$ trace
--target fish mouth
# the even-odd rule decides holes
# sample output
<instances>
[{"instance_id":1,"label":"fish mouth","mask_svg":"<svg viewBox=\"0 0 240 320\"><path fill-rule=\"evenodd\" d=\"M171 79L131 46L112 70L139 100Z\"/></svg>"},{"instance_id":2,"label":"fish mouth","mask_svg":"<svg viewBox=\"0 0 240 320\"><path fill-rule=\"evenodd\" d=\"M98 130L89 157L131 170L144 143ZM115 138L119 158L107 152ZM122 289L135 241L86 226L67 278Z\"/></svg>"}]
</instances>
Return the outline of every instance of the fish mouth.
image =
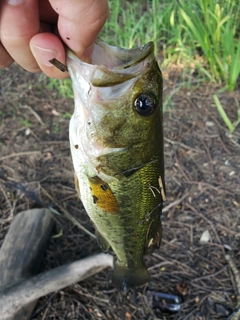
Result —
<instances>
[{"instance_id":1,"label":"fish mouth","mask_svg":"<svg viewBox=\"0 0 240 320\"><path fill-rule=\"evenodd\" d=\"M126 69L135 65L139 63L145 59L154 52L154 43L151 41L144 45L130 49L125 49L114 46L109 45L102 41L97 39L94 46L92 57L92 61L91 65L98 65L96 66L104 65L110 69L117 70ZM80 61L84 64L88 65L90 64L82 61L68 48L67 51L67 58L75 60Z\"/></svg>"},{"instance_id":2,"label":"fish mouth","mask_svg":"<svg viewBox=\"0 0 240 320\"><path fill-rule=\"evenodd\" d=\"M74 83L79 82L79 75L81 74L83 78L96 87L107 87L116 85L137 77L142 74L144 70L148 68L151 62L154 58L154 43L150 42L142 46L130 49L124 49L109 45L98 39L94 45L92 57L92 63L90 64L82 61L69 49L67 49L67 64L72 79ZM77 71L78 68L80 72Z\"/></svg>"}]
</instances>

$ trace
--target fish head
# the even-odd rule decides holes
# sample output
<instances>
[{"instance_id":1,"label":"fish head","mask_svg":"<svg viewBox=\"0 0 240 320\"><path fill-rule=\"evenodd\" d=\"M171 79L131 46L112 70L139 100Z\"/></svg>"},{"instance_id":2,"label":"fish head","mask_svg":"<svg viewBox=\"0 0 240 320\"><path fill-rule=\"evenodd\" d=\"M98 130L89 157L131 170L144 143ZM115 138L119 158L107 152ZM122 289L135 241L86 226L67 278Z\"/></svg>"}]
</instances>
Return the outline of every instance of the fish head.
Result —
<instances>
[{"instance_id":1,"label":"fish head","mask_svg":"<svg viewBox=\"0 0 240 320\"><path fill-rule=\"evenodd\" d=\"M86 63L77 58L74 53L68 50L68 57L67 64L73 83L75 99L75 110L71 121L70 130L70 139L72 142L72 149L77 146L83 156L90 167L96 172L99 162L100 157L110 153L126 150L130 152L133 146L140 145L144 148L148 156L154 152L155 145L150 141L160 135L160 129L159 120L162 116L161 102L162 82L161 72L154 57L154 45L152 42L140 47L128 50L111 46L99 41L95 45L91 64ZM107 182L111 180L109 176L104 178ZM136 159L137 164L145 159Z\"/></svg>"}]
</instances>

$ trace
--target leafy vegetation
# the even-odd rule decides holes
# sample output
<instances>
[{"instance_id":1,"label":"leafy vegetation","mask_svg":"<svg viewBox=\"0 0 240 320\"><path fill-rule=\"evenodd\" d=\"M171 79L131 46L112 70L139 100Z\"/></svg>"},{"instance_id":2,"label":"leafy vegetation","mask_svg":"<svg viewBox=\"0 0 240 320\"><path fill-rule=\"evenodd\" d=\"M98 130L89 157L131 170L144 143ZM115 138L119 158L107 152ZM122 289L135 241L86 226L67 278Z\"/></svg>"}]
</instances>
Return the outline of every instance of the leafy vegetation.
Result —
<instances>
[{"instance_id":1,"label":"leafy vegetation","mask_svg":"<svg viewBox=\"0 0 240 320\"><path fill-rule=\"evenodd\" d=\"M117 0L110 0L110 16L100 36L105 41L110 44L128 48L140 45L149 41L154 41L156 45L156 53L158 56L160 51L164 58L164 64L176 62L193 67L198 70L199 77L203 77L208 81L220 83L223 85L224 89L232 91L236 88L237 81L240 74L240 42L239 38L240 32L240 6L237 0L194 0L190 1L184 0L140 0L131 1ZM65 87L69 88L69 81L63 80L64 85L57 89L65 95L69 96L73 92L68 89L65 92ZM53 86L59 87L59 82L56 83ZM217 106L216 97L214 100Z\"/></svg>"},{"instance_id":2,"label":"leafy vegetation","mask_svg":"<svg viewBox=\"0 0 240 320\"><path fill-rule=\"evenodd\" d=\"M239 39L240 29L240 7L236 0L195 0L191 1L181 0L173 0L169 1L165 0L151 0L128 2L121 0L110 0L111 13L110 17L105 26L101 36L107 43L129 48L135 45L140 45L151 40L155 42L158 48L163 47L164 58L172 61L176 60L183 63L194 61L196 65L211 81L222 82L226 85L228 90L234 90L238 78L240 73L240 43Z\"/></svg>"},{"instance_id":3,"label":"leafy vegetation","mask_svg":"<svg viewBox=\"0 0 240 320\"><path fill-rule=\"evenodd\" d=\"M228 116L227 115L222 105L219 100L217 95L214 95L213 98L219 113L229 130L231 134L234 131L239 124L240 122L240 108L238 104L238 118L235 123L232 123Z\"/></svg>"},{"instance_id":4,"label":"leafy vegetation","mask_svg":"<svg viewBox=\"0 0 240 320\"><path fill-rule=\"evenodd\" d=\"M52 90L53 90L53 88L57 89L59 93L60 93L62 97L67 98L71 98L75 97L73 95L72 83L70 79L68 78L63 80L54 79L50 79L49 83L47 85L47 89Z\"/></svg>"}]
</instances>

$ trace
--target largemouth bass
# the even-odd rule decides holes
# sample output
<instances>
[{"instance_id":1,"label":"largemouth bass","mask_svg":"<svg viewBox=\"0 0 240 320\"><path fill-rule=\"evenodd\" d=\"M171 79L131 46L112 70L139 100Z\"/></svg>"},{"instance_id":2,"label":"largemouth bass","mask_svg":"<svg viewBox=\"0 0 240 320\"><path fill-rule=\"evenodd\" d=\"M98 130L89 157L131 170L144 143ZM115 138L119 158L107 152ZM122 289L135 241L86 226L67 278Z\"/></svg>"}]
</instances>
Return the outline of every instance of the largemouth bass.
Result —
<instances>
[{"instance_id":1,"label":"largemouth bass","mask_svg":"<svg viewBox=\"0 0 240 320\"><path fill-rule=\"evenodd\" d=\"M123 290L133 286L139 286L149 281L150 277L143 260L144 255L150 253L161 244L161 223L160 218L164 193L163 131L162 116L162 76L154 55L154 44L151 42L141 47L128 50L110 46L101 41L97 41L94 48L91 65L78 59L74 53L68 50L67 66L73 83L75 102L75 109L70 122L70 144L76 180L76 188L84 207L95 227L98 242L103 251L107 251L111 246L117 257L111 280L115 286Z\"/></svg>"}]
</instances>

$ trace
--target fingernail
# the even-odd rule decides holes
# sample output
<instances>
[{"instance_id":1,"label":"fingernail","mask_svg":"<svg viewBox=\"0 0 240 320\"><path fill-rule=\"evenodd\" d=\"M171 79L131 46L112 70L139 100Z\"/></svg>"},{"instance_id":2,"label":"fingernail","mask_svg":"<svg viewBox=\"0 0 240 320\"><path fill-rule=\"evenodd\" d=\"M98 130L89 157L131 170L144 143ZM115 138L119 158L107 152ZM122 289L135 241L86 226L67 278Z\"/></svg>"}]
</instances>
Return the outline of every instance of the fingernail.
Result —
<instances>
[{"instance_id":1,"label":"fingernail","mask_svg":"<svg viewBox=\"0 0 240 320\"><path fill-rule=\"evenodd\" d=\"M33 45L31 45L31 48L36 59L42 64L46 66L54 66L48 61L56 58L57 52L49 49L44 49L40 47Z\"/></svg>"},{"instance_id":2,"label":"fingernail","mask_svg":"<svg viewBox=\"0 0 240 320\"><path fill-rule=\"evenodd\" d=\"M9 4L15 6L22 4L27 0L4 0Z\"/></svg>"}]
</instances>

